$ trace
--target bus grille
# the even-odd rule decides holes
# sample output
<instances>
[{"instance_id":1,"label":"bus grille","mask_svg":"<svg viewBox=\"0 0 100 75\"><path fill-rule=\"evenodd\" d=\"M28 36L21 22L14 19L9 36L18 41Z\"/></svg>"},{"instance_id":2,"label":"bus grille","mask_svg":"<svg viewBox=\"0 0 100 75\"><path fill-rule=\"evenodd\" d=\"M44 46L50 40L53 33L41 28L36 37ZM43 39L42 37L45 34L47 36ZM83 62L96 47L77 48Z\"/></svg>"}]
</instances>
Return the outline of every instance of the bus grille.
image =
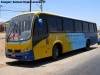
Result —
<instances>
[{"instance_id":1,"label":"bus grille","mask_svg":"<svg viewBox=\"0 0 100 75\"><path fill-rule=\"evenodd\" d=\"M14 50L14 53L20 53L22 51L20 50Z\"/></svg>"},{"instance_id":2,"label":"bus grille","mask_svg":"<svg viewBox=\"0 0 100 75\"><path fill-rule=\"evenodd\" d=\"M7 49L9 50L7 51L12 53L14 51L10 49Z\"/></svg>"},{"instance_id":3,"label":"bus grille","mask_svg":"<svg viewBox=\"0 0 100 75\"><path fill-rule=\"evenodd\" d=\"M8 52L13 53L20 53L22 51L20 50L16 50L8 49Z\"/></svg>"}]
</instances>

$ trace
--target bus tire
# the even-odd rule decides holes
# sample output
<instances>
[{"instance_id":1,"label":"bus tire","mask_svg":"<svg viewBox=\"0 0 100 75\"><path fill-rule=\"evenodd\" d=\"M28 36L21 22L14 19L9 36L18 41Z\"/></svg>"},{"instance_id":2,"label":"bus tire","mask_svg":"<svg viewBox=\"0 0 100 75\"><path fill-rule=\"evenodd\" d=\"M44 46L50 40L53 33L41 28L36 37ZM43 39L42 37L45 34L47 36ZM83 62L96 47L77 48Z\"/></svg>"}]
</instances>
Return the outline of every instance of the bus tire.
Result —
<instances>
[{"instance_id":1,"label":"bus tire","mask_svg":"<svg viewBox=\"0 0 100 75\"><path fill-rule=\"evenodd\" d=\"M59 51L57 45L54 45L52 54L52 58L53 60L57 60L58 59Z\"/></svg>"},{"instance_id":2,"label":"bus tire","mask_svg":"<svg viewBox=\"0 0 100 75\"><path fill-rule=\"evenodd\" d=\"M91 41L87 40L85 49L86 51L90 50L90 42Z\"/></svg>"},{"instance_id":3,"label":"bus tire","mask_svg":"<svg viewBox=\"0 0 100 75\"><path fill-rule=\"evenodd\" d=\"M98 45L100 45L100 42L98 42Z\"/></svg>"}]
</instances>

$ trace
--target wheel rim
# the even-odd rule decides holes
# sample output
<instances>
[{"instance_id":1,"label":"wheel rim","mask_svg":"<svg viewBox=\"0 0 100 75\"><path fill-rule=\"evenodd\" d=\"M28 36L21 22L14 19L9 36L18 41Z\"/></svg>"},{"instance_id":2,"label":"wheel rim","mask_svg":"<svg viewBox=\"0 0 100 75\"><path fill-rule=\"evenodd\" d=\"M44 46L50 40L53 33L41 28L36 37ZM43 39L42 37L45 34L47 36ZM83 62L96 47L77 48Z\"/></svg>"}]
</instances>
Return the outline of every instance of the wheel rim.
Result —
<instances>
[{"instance_id":1,"label":"wheel rim","mask_svg":"<svg viewBox=\"0 0 100 75\"><path fill-rule=\"evenodd\" d=\"M56 56L58 56L58 49L56 49Z\"/></svg>"}]
</instances>

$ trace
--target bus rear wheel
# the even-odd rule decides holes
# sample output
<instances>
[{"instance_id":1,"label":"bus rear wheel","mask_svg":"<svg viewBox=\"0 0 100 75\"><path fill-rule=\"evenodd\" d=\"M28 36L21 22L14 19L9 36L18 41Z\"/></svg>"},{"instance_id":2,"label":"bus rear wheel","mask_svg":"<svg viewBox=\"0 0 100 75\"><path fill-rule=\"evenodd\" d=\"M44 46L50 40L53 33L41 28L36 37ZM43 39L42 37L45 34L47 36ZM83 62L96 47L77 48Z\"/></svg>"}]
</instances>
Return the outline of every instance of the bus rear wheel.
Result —
<instances>
[{"instance_id":1,"label":"bus rear wheel","mask_svg":"<svg viewBox=\"0 0 100 75\"><path fill-rule=\"evenodd\" d=\"M85 49L86 51L90 50L90 42L88 41L87 40Z\"/></svg>"},{"instance_id":2,"label":"bus rear wheel","mask_svg":"<svg viewBox=\"0 0 100 75\"><path fill-rule=\"evenodd\" d=\"M98 42L98 45L100 45L100 42Z\"/></svg>"},{"instance_id":3,"label":"bus rear wheel","mask_svg":"<svg viewBox=\"0 0 100 75\"><path fill-rule=\"evenodd\" d=\"M53 60L57 60L58 59L59 51L57 45L54 45L52 54L52 58Z\"/></svg>"}]
</instances>

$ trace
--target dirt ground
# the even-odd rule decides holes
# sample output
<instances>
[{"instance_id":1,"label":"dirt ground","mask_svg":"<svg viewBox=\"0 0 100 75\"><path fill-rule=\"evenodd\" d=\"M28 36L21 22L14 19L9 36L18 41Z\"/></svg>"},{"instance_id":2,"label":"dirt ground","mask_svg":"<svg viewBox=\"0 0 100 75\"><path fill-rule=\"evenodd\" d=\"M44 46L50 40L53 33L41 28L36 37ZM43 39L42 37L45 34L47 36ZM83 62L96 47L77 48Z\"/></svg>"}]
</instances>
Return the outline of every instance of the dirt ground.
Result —
<instances>
[{"instance_id":1,"label":"dirt ground","mask_svg":"<svg viewBox=\"0 0 100 75\"><path fill-rule=\"evenodd\" d=\"M4 53L5 41L5 33L0 33L0 59L3 55L4 57Z\"/></svg>"},{"instance_id":2,"label":"dirt ground","mask_svg":"<svg viewBox=\"0 0 100 75\"><path fill-rule=\"evenodd\" d=\"M11 61L13 59L6 58L5 55L5 33L0 33L0 68L5 67L3 66L7 66L6 63L7 61Z\"/></svg>"},{"instance_id":3,"label":"dirt ground","mask_svg":"<svg viewBox=\"0 0 100 75\"><path fill-rule=\"evenodd\" d=\"M5 33L0 33L0 67L4 66L5 64L6 66L5 59L6 59L5 54Z\"/></svg>"}]
</instances>

